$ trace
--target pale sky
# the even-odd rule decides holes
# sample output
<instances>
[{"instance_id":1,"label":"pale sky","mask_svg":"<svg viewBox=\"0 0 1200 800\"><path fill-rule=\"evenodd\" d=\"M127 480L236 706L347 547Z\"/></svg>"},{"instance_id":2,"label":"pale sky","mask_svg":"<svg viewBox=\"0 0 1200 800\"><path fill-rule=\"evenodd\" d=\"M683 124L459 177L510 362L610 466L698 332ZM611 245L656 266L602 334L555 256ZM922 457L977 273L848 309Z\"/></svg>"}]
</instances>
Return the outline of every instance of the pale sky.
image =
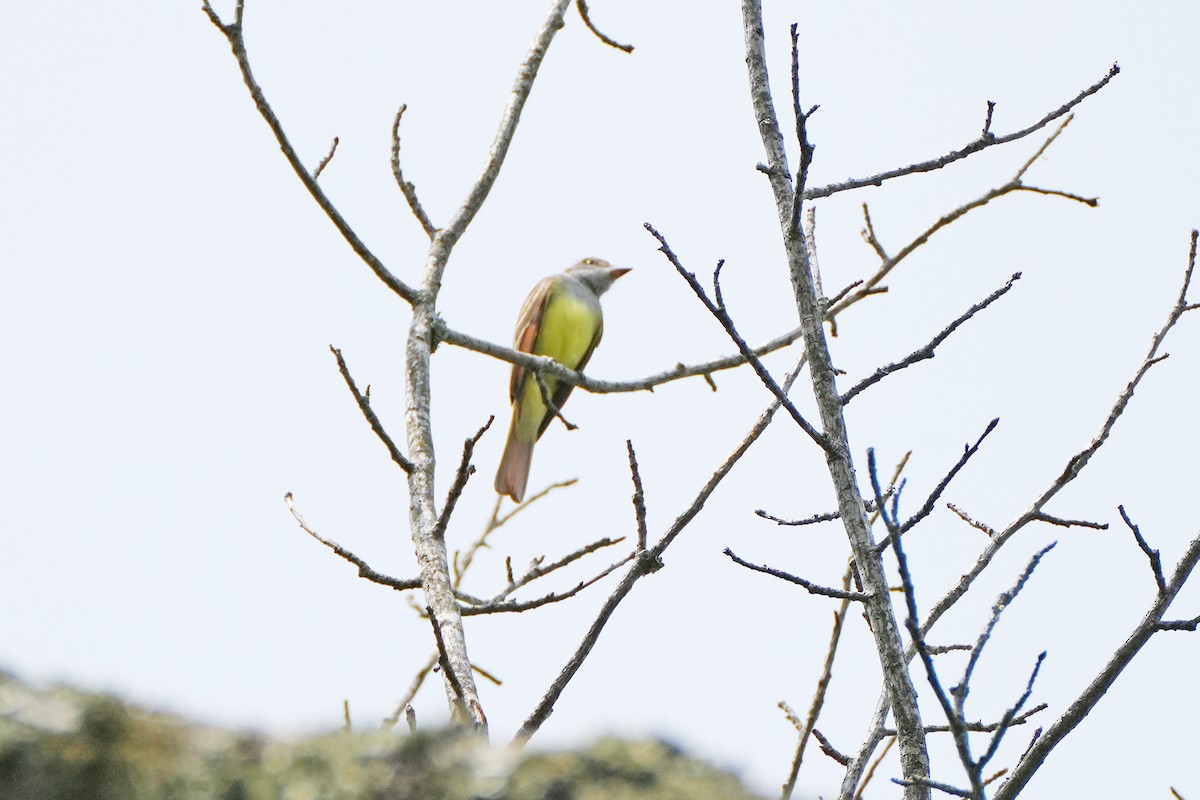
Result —
<instances>
[{"instance_id":1,"label":"pale sky","mask_svg":"<svg viewBox=\"0 0 1200 800\"><path fill-rule=\"evenodd\" d=\"M404 482L344 388L327 346L338 346L395 438L403 440L405 306L364 267L295 179L247 94L225 41L194 2L13 4L0 54L0 141L6 160L0 206L0 336L6 344L0 428L0 666L24 677L107 691L208 722L288 733L337 727L346 698L356 726L370 728L389 712L432 647L428 629L401 595L369 583L298 529L282 501L289 490L309 524L393 576L415 575ZM1199 8L1183 3L1014 2L1001 5L766 2L766 29L779 109L788 129L788 24L801 22L802 95L822 107L812 121L814 186L933 157L974 139L992 99L997 134L1024 127L1121 64L1122 74L1078 109L1076 119L1026 177L1030 184L1101 198L1097 208L1029 193L1004 197L936 236L889 278L890 292L846 313L831 349L845 386L917 347L1019 270L1016 289L949 340L933 359L888 379L854 401L846 414L863 486L868 446L889 466L912 448L905 503L910 512L992 417L1001 425L944 497L997 528L1016 517L1095 434L1175 301L1200 208L1196 151ZM590 254L635 269L605 297L606 335L587 372L601 378L632 379L733 351L641 226L651 221L704 280L722 257L727 301L748 340L759 343L794 326L795 313L748 95L738 3L593 1L593 20L637 50L628 56L599 44L573 10L551 48L499 182L449 262L440 308L451 328L507 344L521 300L538 279ZM825 653L833 602L730 564L722 549L828 584L839 581L847 550L840 527L776 528L752 511L800 518L835 507L818 450L789 420L780 417L616 615L533 745L574 746L604 733L666 736L774 795L786 775L796 737L776 703L806 709ZM391 117L404 102L403 162L434 222L445 223L479 172L517 69L549 4L540 2L438 4L248 0L245 37L257 77L306 162L314 167L337 135L342 144L320 182L358 232L399 277L417 284L426 249L388 169ZM937 644L975 639L995 598L1044 544L1059 540L988 645L968 708L991 721L1020 693L1037 652L1049 652L1034 694L1048 726L1086 684L1149 606L1154 581L1115 508L1122 502L1170 569L1193 535L1200 319L1184 317L1107 445L1049 512L1111 524L1108 532L1033 526L1012 541L967 601L934 630ZM717 375L718 393L696 379L633 395L574 395L564 411L579 431L553 426L537 448L529 487L582 478L516 518L473 567L467 590L488 595L504 583L504 559L556 558L594 539L634 533L624 439L638 447L653 537L660 535L750 426L770 398L748 369ZM1200 797L1194 745L1200 636L1159 635L1030 784L1029 797ZM881 239L893 252L947 211L1008 180L1045 138L1040 134L940 171L817 202L819 258L827 291L869 274L877 260L859 236L866 201ZM468 620L470 655L505 684L480 686L495 742L508 740L565 662L616 580L611 578L569 602L523 615ZM434 357L434 421L443 498L465 438L496 414L448 533L453 547L465 546L487 521L508 412L506 365L445 345ZM862 621L852 612L821 729L844 751L855 751L878 695L878 665ZM908 544L924 609L972 564L983 538L941 506ZM811 748L800 794L834 794L842 771ZM442 687L431 682L415 703L422 726L447 719ZM962 783L949 741L934 742L934 776ZM542 588L567 588L610 562L603 555ZM916 672L926 722L943 722L920 670ZM1032 729L1012 733L996 768L1020 755ZM1173 617L1200 614L1200 587L1179 597ZM781 377L795 349L766 361ZM805 376L792 395L811 410ZM880 779L871 797L898 794Z\"/></svg>"}]
</instances>

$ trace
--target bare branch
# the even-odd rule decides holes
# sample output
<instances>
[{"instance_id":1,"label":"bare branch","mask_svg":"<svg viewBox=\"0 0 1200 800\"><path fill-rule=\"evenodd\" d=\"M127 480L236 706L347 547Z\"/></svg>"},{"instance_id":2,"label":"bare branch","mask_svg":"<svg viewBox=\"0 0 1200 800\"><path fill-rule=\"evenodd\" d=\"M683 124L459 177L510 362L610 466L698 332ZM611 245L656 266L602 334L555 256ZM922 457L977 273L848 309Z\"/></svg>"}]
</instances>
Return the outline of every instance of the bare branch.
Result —
<instances>
[{"instance_id":1,"label":"bare branch","mask_svg":"<svg viewBox=\"0 0 1200 800\"><path fill-rule=\"evenodd\" d=\"M305 168L263 92L253 76L245 47L242 24L244 5L243 0L237 2L234 23L223 23L207 1L201 6L209 18L228 40L244 81L260 114L266 121L293 170L318 205L326 214L353 250L390 289L411 304L417 299L417 291L393 275L362 241L325 194L314 176Z\"/></svg>"},{"instance_id":2,"label":"bare branch","mask_svg":"<svg viewBox=\"0 0 1200 800\"><path fill-rule=\"evenodd\" d=\"M649 222L643 225L660 244L659 249L685 280L708 311L717 319L738 348L745 360L750 364L763 383L780 402L800 428L828 453L831 444L800 413L775 381L758 358L754 356L749 347L738 332L732 320L720 299L719 281L715 285L718 302L714 304L694 275L683 267L665 239ZM718 274L724 261L717 266Z\"/></svg>"},{"instance_id":3,"label":"bare branch","mask_svg":"<svg viewBox=\"0 0 1200 800\"><path fill-rule=\"evenodd\" d=\"M602 607L582 641L545 694L514 736L513 745L522 748L552 713L555 704L595 645L612 614L641 578L661 568L663 553L696 516L716 488L766 429L779 407L779 400L775 398L759 417L747 435L718 468L696 495L692 502L675 520L653 548L640 552L631 567ZM800 373L805 362L802 358L784 380L783 389L786 394Z\"/></svg>"},{"instance_id":4,"label":"bare branch","mask_svg":"<svg viewBox=\"0 0 1200 800\"><path fill-rule=\"evenodd\" d=\"M835 491L842 523L866 597L863 604L897 725L900 761L904 776L925 775L929 770L929 758L915 690L904 660L904 648L890 597L882 561L877 553L858 486L833 365L822 321L829 314L816 292L809 255L800 225L805 174L812 151L805 128L812 110L803 111L796 80L793 97L802 165L794 188L787 178L787 162L768 78L762 20L761 0L742 0L742 13L752 108L768 162L768 172L783 241L797 313L801 324L813 395L819 411L828 473ZM905 800L923 800L927 791L905 791Z\"/></svg>"},{"instance_id":5,"label":"bare branch","mask_svg":"<svg viewBox=\"0 0 1200 800\"><path fill-rule=\"evenodd\" d=\"M980 758L978 762L978 767L980 771L995 755L1004 736L1012 725L1012 721L1016 716L1032 694L1033 687L1047 654L1044 650L1037 658L1027 682L1025 690L1012 707L1007 710L996 731L987 750Z\"/></svg>"},{"instance_id":6,"label":"bare branch","mask_svg":"<svg viewBox=\"0 0 1200 800\"><path fill-rule=\"evenodd\" d=\"M893 731L883 749L873 761L867 771L861 783L855 792L854 797L855 800L861 800L865 790L872 780L877 769L896 742L895 732Z\"/></svg>"},{"instance_id":7,"label":"bare branch","mask_svg":"<svg viewBox=\"0 0 1200 800\"><path fill-rule=\"evenodd\" d=\"M627 53L632 53L634 49L633 45L619 43L602 33L594 24L590 18L588 6L585 0L577 0L577 8L586 26L600 41L609 46Z\"/></svg>"},{"instance_id":8,"label":"bare branch","mask_svg":"<svg viewBox=\"0 0 1200 800\"><path fill-rule=\"evenodd\" d=\"M1069 117L1043 142L1034 157L1020 168L1007 183L991 190L942 216L889 259L882 256L885 251L874 235L873 226L863 235L881 257L883 261L874 274L862 282L859 288L848 294L836 304L832 304L828 314L834 316L878 291L880 282L902 261L930 240L933 235L957 221L973 210L980 208L1003 196L1030 188L1022 183L1022 178L1032 161L1042 154L1070 122ZM1037 189L1038 193L1069 196L1065 193ZM1071 194L1069 198L1088 202Z\"/></svg>"},{"instance_id":9,"label":"bare branch","mask_svg":"<svg viewBox=\"0 0 1200 800\"><path fill-rule=\"evenodd\" d=\"M332 141L331 146L327 154L313 171L312 177L316 181L331 161L335 154L339 143L339 138L335 136Z\"/></svg>"},{"instance_id":10,"label":"bare branch","mask_svg":"<svg viewBox=\"0 0 1200 800\"><path fill-rule=\"evenodd\" d=\"M1165 620L1158 623L1156 629L1162 631L1176 631L1195 632L1200 626L1200 615L1187 620Z\"/></svg>"},{"instance_id":11,"label":"bare branch","mask_svg":"<svg viewBox=\"0 0 1200 800\"><path fill-rule=\"evenodd\" d=\"M1109 414L1091 443L1068 461L1063 471L1034 501L1030 507L1004 529L996 534L981 553L975 564L934 606L922 627L926 632L969 588L991 561L997 551L1020 530L1034 520L1048 502L1080 474L1090 460L1106 441L1145 376L1153 365L1158 362L1158 351L1166 337L1187 308L1186 298L1195 265L1198 232L1192 231L1188 264L1178 298L1163 326L1153 338L1150 348L1134 376L1118 396Z\"/></svg>"},{"instance_id":12,"label":"bare branch","mask_svg":"<svg viewBox=\"0 0 1200 800\"><path fill-rule=\"evenodd\" d=\"M792 796L808 739L814 730L825 701L827 691L832 678L832 671L845 619L848 612L850 599L844 598L835 614L830 639L821 675L817 683L807 717L799 728L797 745L788 777L782 789L781 800L789 800ZM851 584L853 572L851 568L847 568L842 580L842 590L848 592Z\"/></svg>"},{"instance_id":13,"label":"bare branch","mask_svg":"<svg viewBox=\"0 0 1200 800\"><path fill-rule=\"evenodd\" d=\"M499 174L537 74L553 38L563 25L563 16L571 0L556 0L538 31L518 73L482 171L462 205L444 228L438 230L432 239L426 259L421 291L414 304L405 347L406 426L407 444L415 466L408 479L410 527L426 601L435 615L445 642L444 655L458 682L463 688L463 701L478 727L486 727L468 652L460 605L455 593L444 538L437 534L438 514L435 497L435 447L432 427L430 359L441 327L436 305L449 258L455 246L485 201Z\"/></svg>"},{"instance_id":14,"label":"bare branch","mask_svg":"<svg viewBox=\"0 0 1200 800\"><path fill-rule=\"evenodd\" d=\"M526 571L519 578L509 577L509 582L504 590L486 602L493 603L503 600L519 589L524 587L539 579L555 572L590 554L625 541L625 537L615 538L606 537L576 549L570 553L547 565L543 565L542 558L536 559ZM619 563L625 563L626 559Z\"/></svg>"},{"instance_id":15,"label":"bare branch","mask_svg":"<svg viewBox=\"0 0 1200 800\"><path fill-rule=\"evenodd\" d=\"M457 675L451 665L440 623L432 607L427 606L425 610L433 630L437 647L439 664L449 684L453 690L454 707L457 712L455 716L461 721L468 721L472 719L468 710L465 691Z\"/></svg>"},{"instance_id":16,"label":"bare branch","mask_svg":"<svg viewBox=\"0 0 1200 800\"><path fill-rule=\"evenodd\" d=\"M1103 78L1079 93L1072 99L1030 126L1003 136L996 136L990 133L991 113L993 104L989 102L988 116L983 133L975 140L964 147L936 158L883 172L868 177L853 179L805 191L805 199L815 199L850 190L871 186L880 186L884 181L907 175L933 171L965 158L990 147L1018 140L1036 132L1055 120L1066 115L1084 100L1102 89L1120 72L1119 66L1115 64Z\"/></svg>"},{"instance_id":17,"label":"bare branch","mask_svg":"<svg viewBox=\"0 0 1200 800\"><path fill-rule=\"evenodd\" d=\"M642 482L634 449L631 440L627 440L627 449L634 489L632 500L634 506L637 529L637 547L639 553L647 548L647 534L646 509Z\"/></svg>"},{"instance_id":18,"label":"bare branch","mask_svg":"<svg viewBox=\"0 0 1200 800\"><path fill-rule=\"evenodd\" d=\"M556 489L575 485L577 478L552 484L524 500L503 516L499 515L502 498L498 497L493 507L493 512L480 537L465 549L461 555L456 551L454 557L454 578L453 587L457 590L461 584L466 572L470 567L478 551L488 546L488 539L491 534L506 523L514 516L528 506L544 497Z\"/></svg>"},{"instance_id":19,"label":"bare branch","mask_svg":"<svg viewBox=\"0 0 1200 800\"><path fill-rule=\"evenodd\" d=\"M569 369L547 357L528 354L444 327L439 332L440 340L452 345L484 354L538 373L553 376L559 381L569 383L585 391L599 394L654 390L656 386L691 377L700 377L709 380L712 373L739 367L747 363L746 358L740 353L693 365L679 364L672 368L640 379L623 381L608 381L595 379ZM757 358L787 347L801 338L801 330L796 328L750 350Z\"/></svg>"},{"instance_id":20,"label":"bare branch","mask_svg":"<svg viewBox=\"0 0 1200 800\"><path fill-rule=\"evenodd\" d=\"M888 530L888 539L897 564L897 570L901 579L907 612L905 623L914 647L924 666L928 682L946 717L961 761L972 783L972 794L963 796L982 797L979 776L970 749L970 744L962 717L958 714L938 676L932 655L927 646L919 626L919 615L916 603L914 587L901 541L902 528L893 513L889 516L884 505L877 470L873 448L868 450L868 472L880 514Z\"/></svg>"},{"instance_id":21,"label":"bare branch","mask_svg":"<svg viewBox=\"0 0 1200 800\"><path fill-rule=\"evenodd\" d=\"M988 642L1001 614L1015 599L1029 579L1043 557L1057 545L1056 541L1043 548L1034 555L1014 585L1008 590L1000 595L992 607L991 617L973 647L961 680L953 692L957 714L960 719L965 719L965 702L970 690L970 681L981 657L984 648ZM981 769L985 759L978 764Z\"/></svg>"},{"instance_id":22,"label":"bare branch","mask_svg":"<svg viewBox=\"0 0 1200 800\"><path fill-rule=\"evenodd\" d=\"M840 513L836 511L832 512L817 513L812 516L807 518L790 520L777 517L771 515L764 510L759 509L754 512L757 516L782 526L803 526L836 520L840 518Z\"/></svg>"},{"instance_id":23,"label":"bare branch","mask_svg":"<svg viewBox=\"0 0 1200 800\"><path fill-rule=\"evenodd\" d=\"M1060 528L1090 528L1095 531L1104 531L1108 530L1108 522L1094 522L1084 519L1065 519L1048 514L1043 511L1040 511L1033 515L1033 522L1044 522L1049 525L1054 525Z\"/></svg>"},{"instance_id":24,"label":"bare branch","mask_svg":"<svg viewBox=\"0 0 1200 800\"><path fill-rule=\"evenodd\" d=\"M289 511L301 529L314 539L332 550L335 554L358 567L359 576L372 582L392 588L399 591L406 591L420 588L421 584L418 579L396 579L374 570L362 559L352 552L335 542L320 535L307 525L294 506L292 492L287 492L284 498Z\"/></svg>"},{"instance_id":25,"label":"bare branch","mask_svg":"<svg viewBox=\"0 0 1200 800\"><path fill-rule=\"evenodd\" d=\"M598 582L637 557L637 553L632 553L603 570L595 576L579 583L571 589L564 592L552 592L538 598L526 601L506 600L495 601L473 606L464 607L461 612L463 616L477 616L486 614L523 612L546 605L563 601L572 597Z\"/></svg>"},{"instance_id":26,"label":"bare branch","mask_svg":"<svg viewBox=\"0 0 1200 800\"><path fill-rule=\"evenodd\" d=\"M541 398L543 403L554 418L558 419L568 431L573 431L579 428L564 417L558 405L554 402L551 391L545 379L540 373L535 371L531 374L535 380L540 392Z\"/></svg>"},{"instance_id":27,"label":"bare branch","mask_svg":"<svg viewBox=\"0 0 1200 800\"><path fill-rule=\"evenodd\" d=\"M1009 722L1002 722L988 723L963 721L963 726L967 731L984 733L996 731L1003 727L1012 727L1025 724L1031 717L1050 707L1046 703L1042 703L1014 717ZM944 733L951 732L950 726L944 725L928 725L925 729L927 733ZM896 730L889 728L884 728L883 733L884 737L894 737ZM937 648L930 647L930 651L935 652Z\"/></svg>"},{"instance_id":28,"label":"bare branch","mask_svg":"<svg viewBox=\"0 0 1200 800\"><path fill-rule=\"evenodd\" d=\"M973 305L965 312L947 326L928 343L900 361L878 368L872 375L858 383L842 396L842 404L848 404L857 394L891 374L921 361L933 358L937 347L951 335L961 325L1011 290L1015 282L1021 278L1021 272L1013 274L1003 287L999 288L982 301Z\"/></svg>"},{"instance_id":29,"label":"bare branch","mask_svg":"<svg viewBox=\"0 0 1200 800\"><path fill-rule=\"evenodd\" d=\"M447 255L474 218L494 185L513 139L525 104L531 92L534 81L554 36L563 26L563 17L571 0L557 0L535 38L534 42L520 67L497 133L492 143L484 169L461 207L446 227L438 232L435 238L435 246L445 249Z\"/></svg>"},{"instance_id":30,"label":"bare branch","mask_svg":"<svg viewBox=\"0 0 1200 800\"><path fill-rule=\"evenodd\" d=\"M863 602L866 598L865 593L841 590L816 584L807 580L773 568L748 562L737 556L730 548L726 548L723 553L737 564L751 570L772 576L800 586L812 594L850 601Z\"/></svg>"},{"instance_id":31,"label":"bare branch","mask_svg":"<svg viewBox=\"0 0 1200 800\"><path fill-rule=\"evenodd\" d=\"M1150 563L1157 587L1160 593L1164 592L1166 588L1165 577L1163 573L1160 553L1157 549L1152 549L1140 533L1140 529L1131 521L1122 504L1117 507L1122 518L1133 534L1139 547L1147 557Z\"/></svg>"},{"instance_id":32,"label":"bare branch","mask_svg":"<svg viewBox=\"0 0 1200 800\"><path fill-rule=\"evenodd\" d=\"M1010 775L994 796L994 800L1015 800L1055 746L1081 722L1115 682L1125 668L1154 634L1160 630L1164 613L1187 581L1200 559L1200 534L1189 543L1164 591L1158 593L1144 617L1134 628L1125 642L1120 645L1105 666L1086 688L1067 709L1032 745L1011 771Z\"/></svg>"},{"instance_id":33,"label":"bare branch","mask_svg":"<svg viewBox=\"0 0 1200 800\"><path fill-rule=\"evenodd\" d=\"M804 526L836 520L841 516L839 511L819 513L807 518L792 520L780 518L772 515L761 509L754 511L755 515L781 526L790 526L795 527ZM876 511L874 500L865 500L864 507L869 514ZM894 491L894 487L890 487L885 494L885 499L891 497Z\"/></svg>"},{"instance_id":34,"label":"bare branch","mask_svg":"<svg viewBox=\"0 0 1200 800\"><path fill-rule=\"evenodd\" d=\"M984 125L981 134L982 137L991 137L991 127L993 119L993 115L996 104L995 102L989 100L987 103L987 110Z\"/></svg>"},{"instance_id":35,"label":"bare branch","mask_svg":"<svg viewBox=\"0 0 1200 800\"><path fill-rule=\"evenodd\" d=\"M1000 421L996 418L989 422L984 431L974 444L965 447L962 456L943 478L931 493L919 510L899 527L901 533L909 531L929 514L948 485L973 455L977 453L983 442L995 429ZM889 544L885 541L880 543L879 548L884 548Z\"/></svg>"},{"instance_id":36,"label":"bare branch","mask_svg":"<svg viewBox=\"0 0 1200 800\"><path fill-rule=\"evenodd\" d=\"M885 264L891 260L883 246L879 240L874 230L873 223L870 214L868 205L865 201L862 206L865 227L861 233L864 239L872 248L879 257Z\"/></svg>"},{"instance_id":37,"label":"bare branch","mask_svg":"<svg viewBox=\"0 0 1200 800\"><path fill-rule=\"evenodd\" d=\"M395 117L392 129L391 165L394 178L413 214L431 241L437 233L437 229L428 216L418 198L414 184L404 178L400 162L400 123L407 106L401 105Z\"/></svg>"},{"instance_id":38,"label":"bare branch","mask_svg":"<svg viewBox=\"0 0 1200 800\"><path fill-rule=\"evenodd\" d=\"M936 789L945 793L960 797L971 798L979 796L973 792L961 789L948 784L936 781L926 777L915 776L909 779L892 778L892 782L904 787L913 786L921 786Z\"/></svg>"},{"instance_id":39,"label":"bare branch","mask_svg":"<svg viewBox=\"0 0 1200 800\"><path fill-rule=\"evenodd\" d=\"M992 561L997 553L1016 533L1029 524L1048 502L1080 474L1083 468L1104 443L1151 366L1159 361L1158 350L1167 335L1185 312L1191 308L1186 300L1195 264L1198 233L1193 230L1190 241L1188 263L1179 295L1163 327L1154 337L1150 349L1133 378L1118 396L1114 405L1098 434L1086 448L1069 460L1066 469L1033 502L1031 506L1003 529L990 533L990 540L973 565L943 596L931 609L921 627L922 635L927 634L942 616L960 600ZM886 691L880 696L871 724L872 732L863 743L847 771L842 790L844 795L856 786L871 754L882 740L883 722L891 705ZM905 656L910 660L917 652L910 647ZM1029 750L1037 746L1040 739L1036 738ZM1018 789L1008 796L1007 800L1015 798Z\"/></svg>"},{"instance_id":40,"label":"bare branch","mask_svg":"<svg viewBox=\"0 0 1200 800\"><path fill-rule=\"evenodd\" d=\"M348 368L340 350L330 344L330 350L335 356L339 370L347 386L352 393L360 409L373 431L386 447L393 461L407 474L411 474L415 468L414 464L401 453L382 425L376 414L370 406L369 395L361 393L350 374Z\"/></svg>"},{"instance_id":41,"label":"bare branch","mask_svg":"<svg viewBox=\"0 0 1200 800\"><path fill-rule=\"evenodd\" d=\"M848 764L850 760L849 757L837 750L832 744L827 737L822 734L820 730L814 728L812 731L812 736L817 739L823 753L838 763L844 766Z\"/></svg>"},{"instance_id":42,"label":"bare branch","mask_svg":"<svg viewBox=\"0 0 1200 800\"><path fill-rule=\"evenodd\" d=\"M418 670L404 695L398 702L393 714L383 720L383 729L389 730L398 724L400 717L412 708L411 703L427 677L438 663L438 655L436 652L430 655L422 667Z\"/></svg>"},{"instance_id":43,"label":"bare branch","mask_svg":"<svg viewBox=\"0 0 1200 800\"><path fill-rule=\"evenodd\" d=\"M947 502L947 508L958 516L969 525L981 531L990 537L996 536L996 531L986 524L974 519L952 503Z\"/></svg>"},{"instance_id":44,"label":"bare branch","mask_svg":"<svg viewBox=\"0 0 1200 800\"><path fill-rule=\"evenodd\" d=\"M475 473L475 468L470 462L475 446L495 420L493 414L482 427L471 437L465 440L460 464L444 505L442 513L438 517L434 530L435 536L444 538L449 522L450 517L471 475Z\"/></svg>"}]
</instances>

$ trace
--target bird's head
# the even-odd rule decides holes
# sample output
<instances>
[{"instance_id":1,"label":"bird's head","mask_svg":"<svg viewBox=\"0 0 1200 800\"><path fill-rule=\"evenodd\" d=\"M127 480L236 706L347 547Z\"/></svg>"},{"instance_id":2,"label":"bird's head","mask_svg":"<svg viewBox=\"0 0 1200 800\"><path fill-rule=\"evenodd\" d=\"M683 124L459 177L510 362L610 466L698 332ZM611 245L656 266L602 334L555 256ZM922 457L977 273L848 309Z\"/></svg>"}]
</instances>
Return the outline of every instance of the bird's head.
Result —
<instances>
[{"instance_id":1,"label":"bird's head","mask_svg":"<svg viewBox=\"0 0 1200 800\"><path fill-rule=\"evenodd\" d=\"M630 268L613 267L610 263L601 259L586 257L565 271L584 283L598 295L601 295L609 289L615 280L631 271Z\"/></svg>"}]
</instances>

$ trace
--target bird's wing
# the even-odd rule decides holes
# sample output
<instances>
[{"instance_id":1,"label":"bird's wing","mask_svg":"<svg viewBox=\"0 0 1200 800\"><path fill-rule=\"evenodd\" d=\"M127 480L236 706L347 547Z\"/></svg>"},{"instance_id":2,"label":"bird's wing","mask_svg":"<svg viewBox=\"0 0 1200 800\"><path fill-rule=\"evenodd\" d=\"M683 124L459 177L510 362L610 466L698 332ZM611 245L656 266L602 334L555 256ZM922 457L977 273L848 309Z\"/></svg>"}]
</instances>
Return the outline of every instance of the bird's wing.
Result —
<instances>
[{"instance_id":1,"label":"bird's wing","mask_svg":"<svg viewBox=\"0 0 1200 800\"><path fill-rule=\"evenodd\" d=\"M532 354L544 311L558 276L550 276L539 281L527 297L520 311L514 338L514 350ZM515 402L525 371L523 367L514 364L510 384L510 400Z\"/></svg>"}]
</instances>

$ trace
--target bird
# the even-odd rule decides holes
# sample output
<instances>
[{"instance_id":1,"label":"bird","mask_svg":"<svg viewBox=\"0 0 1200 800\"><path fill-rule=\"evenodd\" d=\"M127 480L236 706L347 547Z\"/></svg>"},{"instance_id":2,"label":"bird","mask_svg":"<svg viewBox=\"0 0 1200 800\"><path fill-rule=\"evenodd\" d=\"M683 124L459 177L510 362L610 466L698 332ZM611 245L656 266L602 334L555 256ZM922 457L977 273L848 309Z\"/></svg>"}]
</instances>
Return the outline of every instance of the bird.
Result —
<instances>
[{"instance_id":1,"label":"bird","mask_svg":"<svg viewBox=\"0 0 1200 800\"><path fill-rule=\"evenodd\" d=\"M536 284L521 308L514 337L514 350L549 357L576 372L584 368L603 335L603 317L599 299L617 279L629 272L630 268L618 268L599 258L585 258L560 273L544 278ZM513 411L507 442L495 479L496 492L520 504L525 495L534 444L543 434L555 416L555 411L547 405L537 378L524 367L513 365L510 385L510 395ZM544 375L546 393L556 408L561 409L574 387L551 375Z\"/></svg>"}]
</instances>

